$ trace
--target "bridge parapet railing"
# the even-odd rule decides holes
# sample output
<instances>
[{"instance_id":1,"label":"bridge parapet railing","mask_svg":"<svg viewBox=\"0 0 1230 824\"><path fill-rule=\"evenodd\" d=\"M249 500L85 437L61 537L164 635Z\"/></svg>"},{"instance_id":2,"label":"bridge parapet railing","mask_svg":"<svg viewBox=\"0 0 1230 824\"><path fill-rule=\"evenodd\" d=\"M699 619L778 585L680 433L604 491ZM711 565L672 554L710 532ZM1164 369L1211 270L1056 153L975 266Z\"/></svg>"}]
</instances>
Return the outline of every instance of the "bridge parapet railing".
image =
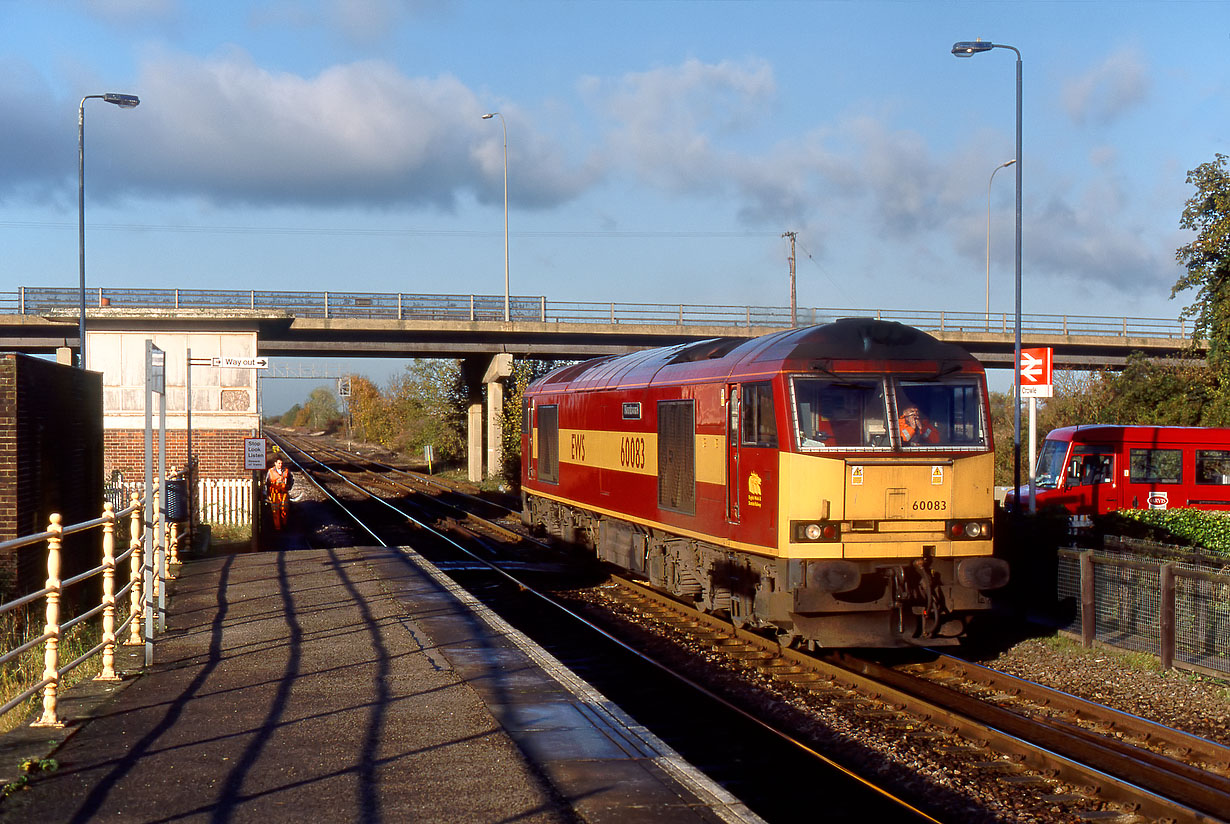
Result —
<instances>
[{"instance_id":1,"label":"bridge parapet railing","mask_svg":"<svg viewBox=\"0 0 1230 824\"><path fill-rule=\"evenodd\" d=\"M488 322L504 321L505 295L171 289L94 288L87 293L87 308L134 308L176 311L183 309L214 310L261 310L283 312L295 317ZM793 323L789 307L742 305L708 305L553 301L544 296L508 296L509 317L513 322L624 324L745 328L761 327L786 328ZM859 309L824 307L797 307L795 316L799 325L823 324L842 317L871 317L897 321L929 331L1013 334L1016 320L1015 314L937 310ZM1022 314L1022 330L1032 335L1070 335L1185 339L1191 336L1191 326L1182 319L1089 316L1062 314ZM0 293L0 313L36 314L79 310L80 292L72 288L21 287L16 292Z\"/></svg>"}]
</instances>

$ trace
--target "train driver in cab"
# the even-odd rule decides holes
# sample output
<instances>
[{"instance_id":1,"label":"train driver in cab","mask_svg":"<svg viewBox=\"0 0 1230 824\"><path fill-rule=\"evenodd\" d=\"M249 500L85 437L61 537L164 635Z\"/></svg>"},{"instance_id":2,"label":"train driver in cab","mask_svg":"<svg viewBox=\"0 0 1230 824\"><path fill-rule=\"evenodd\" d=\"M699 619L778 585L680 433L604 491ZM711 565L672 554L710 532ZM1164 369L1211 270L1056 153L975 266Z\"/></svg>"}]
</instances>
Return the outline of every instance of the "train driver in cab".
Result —
<instances>
[{"instance_id":1,"label":"train driver in cab","mask_svg":"<svg viewBox=\"0 0 1230 824\"><path fill-rule=\"evenodd\" d=\"M940 440L940 435L934 424L922 415L918 406L907 401L903 406L903 410L898 421L902 445L915 445L938 444Z\"/></svg>"}]
</instances>

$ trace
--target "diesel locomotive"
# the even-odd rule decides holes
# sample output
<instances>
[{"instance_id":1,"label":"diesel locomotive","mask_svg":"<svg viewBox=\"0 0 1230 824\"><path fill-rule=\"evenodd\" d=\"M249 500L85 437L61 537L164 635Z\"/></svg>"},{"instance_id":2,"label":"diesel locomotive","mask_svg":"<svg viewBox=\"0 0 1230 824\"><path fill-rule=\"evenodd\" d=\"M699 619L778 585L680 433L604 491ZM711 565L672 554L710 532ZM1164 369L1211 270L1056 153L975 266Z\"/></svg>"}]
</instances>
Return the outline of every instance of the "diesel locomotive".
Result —
<instances>
[{"instance_id":1,"label":"diesel locomotive","mask_svg":"<svg viewBox=\"0 0 1230 824\"><path fill-rule=\"evenodd\" d=\"M970 617L990 606L988 593L1008 582L1008 565L992 555L993 446L984 369L961 348L899 323L855 318L753 338L719 338L592 360L556 369L527 388L523 405L522 520L585 547L659 588L750 628L771 631L785 644L816 647L894 647L955 644L965 635Z\"/></svg>"}]
</instances>

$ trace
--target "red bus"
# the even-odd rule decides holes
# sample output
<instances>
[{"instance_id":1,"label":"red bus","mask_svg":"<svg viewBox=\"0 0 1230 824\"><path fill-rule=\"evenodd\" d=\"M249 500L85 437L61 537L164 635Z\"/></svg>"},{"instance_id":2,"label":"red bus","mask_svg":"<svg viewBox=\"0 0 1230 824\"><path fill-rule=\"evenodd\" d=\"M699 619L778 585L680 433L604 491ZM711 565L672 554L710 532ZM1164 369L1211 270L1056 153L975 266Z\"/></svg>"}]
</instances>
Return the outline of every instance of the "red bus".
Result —
<instances>
[{"instance_id":1,"label":"red bus","mask_svg":"<svg viewBox=\"0 0 1230 824\"><path fill-rule=\"evenodd\" d=\"M1059 505L1078 517L1102 514L1122 509L1163 509L1184 507L1230 510L1230 429L1170 426L1085 425L1056 429L1048 434L1039 451L1036 474L1036 499L1038 508ZM1005 504L1010 507L1015 503L1011 491ZM1028 487L1021 487L1022 500L1028 495Z\"/></svg>"}]
</instances>

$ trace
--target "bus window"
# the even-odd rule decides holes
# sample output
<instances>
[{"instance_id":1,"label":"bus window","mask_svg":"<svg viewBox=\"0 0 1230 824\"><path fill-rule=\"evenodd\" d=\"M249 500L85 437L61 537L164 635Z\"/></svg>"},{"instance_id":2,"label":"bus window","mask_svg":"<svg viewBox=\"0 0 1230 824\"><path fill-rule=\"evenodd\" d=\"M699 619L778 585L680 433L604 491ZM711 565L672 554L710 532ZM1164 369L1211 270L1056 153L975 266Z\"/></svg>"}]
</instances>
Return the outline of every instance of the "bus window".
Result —
<instances>
[{"instance_id":1,"label":"bus window","mask_svg":"<svg viewBox=\"0 0 1230 824\"><path fill-rule=\"evenodd\" d=\"M1230 451L1216 450L1196 450L1195 456L1196 468L1196 483L1207 485L1230 485Z\"/></svg>"},{"instance_id":2,"label":"bus window","mask_svg":"<svg viewBox=\"0 0 1230 824\"><path fill-rule=\"evenodd\" d=\"M1064 463L1069 445L1068 441L1045 440L1039 452L1036 467L1036 487L1040 489L1052 489L1057 488L1063 475Z\"/></svg>"},{"instance_id":3,"label":"bus window","mask_svg":"<svg viewBox=\"0 0 1230 824\"><path fill-rule=\"evenodd\" d=\"M1068 486L1088 485L1100 483L1108 483L1113 481L1113 454L1109 453L1083 452L1082 445L1077 445L1068 469Z\"/></svg>"},{"instance_id":4,"label":"bus window","mask_svg":"<svg viewBox=\"0 0 1230 824\"><path fill-rule=\"evenodd\" d=\"M1129 479L1132 483L1179 484L1182 476L1182 450L1167 449L1131 448L1129 456Z\"/></svg>"}]
</instances>

